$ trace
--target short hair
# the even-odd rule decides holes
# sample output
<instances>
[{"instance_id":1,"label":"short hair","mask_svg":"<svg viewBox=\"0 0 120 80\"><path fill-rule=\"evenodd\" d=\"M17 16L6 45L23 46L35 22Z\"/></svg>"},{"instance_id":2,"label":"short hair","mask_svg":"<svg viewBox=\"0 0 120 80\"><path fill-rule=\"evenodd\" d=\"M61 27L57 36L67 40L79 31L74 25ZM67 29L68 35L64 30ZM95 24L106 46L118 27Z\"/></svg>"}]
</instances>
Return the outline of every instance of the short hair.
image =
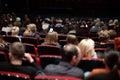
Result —
<instances>
[{"instance_id":1,"label":"short hair","mask_svg":"<svg viewBox=\"0 0 120 80\"><path fill-rule=\"evenodd\" d=\"M27 29L33 32L36 31L36 24L31 24L33 23L27 25Z\"/></svg>"},{"instance_id":2,"label":"short hair","mask_svg":"<svg viewBox=\"0 0 120 80\"><path fill-rule=\"evenodd\" d=\"M114 39L117 35L117 32L115 30L111 29L111 31L110 29L108 34L110 35L110 39Z\"/></svg>"},{"instance_id":3,"label":"short hair","mask_svg":"<svg viewBox=\"0 0 120 80\"><path fill-rule=\"evenodd\" d=\"M25 49L22 43L20 42L14 42L10 44L9 49L9 53L10 51L13 57L14 55L14 58L18 59L22 59L24 55L25 51Z\"/></svg>"},{"instance_id":4,"label":"short hair","mask_svg":"<svg viewBox=\"0 0 120 80\"><path fill-rule=\"evenodd\" d=\"M18 26L14 26L13 28L12 26L12 35L20 33L19 32L19 27Z\"/></svg>"},{"instance_id":5,"label":"short hair","mask_svg":"<svg viewBox=\"0 0 120 80\"><path fill-rule=\"evenodd\" d=\"M48 32L48 34L46 36L45 40L45 44L56 44L58 40L58 33L54 31L52 32Z\"/></svg>"},{"instance_id":6,"label":"short hair","mask_svg":"<svg viewBox=\"0 0 120 80\"><path fill-rule=\"evenodd\" d=\"M66 39L68 44L70 43L73 44L78 45L78 40L76 36L71 34L68 34Z\"/></svg>"},{"instance_id":7,"label":"short hair","mask_svg":"<svg viewBox=\"0 0 120 80\"><path fill-rule=\"evenodd\" d=\"M119 61L119 58L120 52L119 52L115 50L106 50L105 53L105 59L104 57L105 61L110 69L112 69L114 65L117 65Z\"/></svg>"},{"instance_id":8,"label":"short hair","mask_svg":"<svg viewBox=\"0 0 120 80\"><path fill-rule=\"evenodd\" d=\"M84 39L82 39L78 45L79 49L80 47L81 53L83 56L84 57L92 57L94 54L95 50L94 49L95 43L92 39L88 38Z\"/></svg>"},{"instance_id":9,"label":"short hair","mask_svg":"<svg viewBox=\"0 0 120 80\"><path fill-rule=\"evenodd\" d=\"M98 32L98 34L100 42L107 42L108 41L110 37L109 32L108 30L100 30L102 31Z\"/></svg>"},{"instance_id":10,"label":"short hair","mask_svg":"<svg viewBox=\"0 0 120 80\"><path fill-rule=\"evenodd\" d=\"M77 56L81 53L79 53L76 45L71 44L68 44L64 45L64 46L61 50L62 56L62 60L68 62L70 62L72 60L73 56Z\"/></svg>"},{"instance_id":11,"label":"short hair","mask_svg":"<svg viewBox=\"0 0 120 80\"><path fill-rule=\"evenodd\" d=\"M105 58L104 59L106 64L111 71L111 73L110 71L111 76L118 78L119 78L118 70L119 64L120 55L119 57L120 53L120 52L119 52L115 50L109 50L105 52Z\"/></svg>"}]
</instances>

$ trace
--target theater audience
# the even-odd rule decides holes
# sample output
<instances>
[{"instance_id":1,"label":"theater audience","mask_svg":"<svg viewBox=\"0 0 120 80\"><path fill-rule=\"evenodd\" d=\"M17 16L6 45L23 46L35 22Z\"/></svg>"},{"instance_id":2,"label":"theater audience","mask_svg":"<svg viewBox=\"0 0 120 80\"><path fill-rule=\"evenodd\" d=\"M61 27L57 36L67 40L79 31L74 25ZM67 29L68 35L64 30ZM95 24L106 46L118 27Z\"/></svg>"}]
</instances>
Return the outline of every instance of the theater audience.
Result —
<instances>
[{"instance_id":1,"label":"theater audience","mask_svg":"<svg viewBox=\"0 0 120 80\"><path fill-rule=\"evenodd\" d=\"M92 39L88 38L86 39L82 39L79 43L78 45L81 51L82 56L84 57L93 58L97 58L97 55L94 49L95 45L95 43Z\"/></svg>"},{"instance_id":2,"label":"theater audience","mask_svg":"<svg viewBox=\"0 0 120 80\"><path fill-rule=\"evenodd\" d=\"M68 76L82 78L83 80L84 77L83 70L77 67L76 67L80 61L81 59L81 54L79 53L81 53L79 48L76 46L72 44L68 44L64 46L62 50L62 59L58 65L52 64L50 64L46 66L44 71L46 75L55 75L64 76Z\"/></svg>"},{"instance_id":3,"label":"theater audience","mask_svg":"<svg viewBox=\"0 0 120 80\"><path fill-rule=\"evenodd\" d=\"M114 50L109 50L105 52L105 56L104 60L105 68L103 68L93 69L88 76L88 78L93 76L94 75L104 73L105 74L109 74L112 78L113 76L114 80L120 80L120 70L118 69L118 65L120 57L120 55L119 57L120 53L118 51Z\"/></svg>"},{"instance_id":4,"label":"theater audience","mask_svg":"<svg viewBox=\"0 0 120 80\"><path fill-rule=\"evenodd\" d=\"M42 68L37 65L36 64L34 60L29 53L25 53L25 49L22 43L20 42L15 42L11 44L10 43L9 49L9 53L8 53L10 61L11 62L0 62L0 70L4 71L8 71L17 72L24 73L30 75L33 79L37 70L42 70L40 69ZM28 61L29 65L23 65L23 61Z\"/></svg>"}]
</instances>

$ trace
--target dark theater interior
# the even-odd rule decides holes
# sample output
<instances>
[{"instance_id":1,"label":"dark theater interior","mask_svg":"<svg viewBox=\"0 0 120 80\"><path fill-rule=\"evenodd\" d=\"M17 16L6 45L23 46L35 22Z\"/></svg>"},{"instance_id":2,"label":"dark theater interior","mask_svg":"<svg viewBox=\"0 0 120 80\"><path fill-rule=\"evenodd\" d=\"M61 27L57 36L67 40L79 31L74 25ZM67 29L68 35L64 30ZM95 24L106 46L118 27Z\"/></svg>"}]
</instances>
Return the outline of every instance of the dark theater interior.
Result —
<instances>
[{"instance_id":1,"label":"dark theater interior","mask_svg":"<svg viewBox=\"0 0 120 80\"><path fill-rule=\"evenodd\" d=\"M117 16L119 15L119 11L120 7L119 4L119 0L108 0L110 1L106 0L0 0L1 2L1 6L0 4L1 10L1 12L7 12L12 11L20 13L32 13L49 14L69 14L73 15L90 16Z\"/></svg>"},{"instance_id":2,"label":"dark theater interior","mask_svg":"<svg viewBox=\"0 0 120 80\"><path fill-rule=\"evenodd\" d=\"M120 0L0 0L0 80L120 80Z\"/></svg>"}]
</instances>

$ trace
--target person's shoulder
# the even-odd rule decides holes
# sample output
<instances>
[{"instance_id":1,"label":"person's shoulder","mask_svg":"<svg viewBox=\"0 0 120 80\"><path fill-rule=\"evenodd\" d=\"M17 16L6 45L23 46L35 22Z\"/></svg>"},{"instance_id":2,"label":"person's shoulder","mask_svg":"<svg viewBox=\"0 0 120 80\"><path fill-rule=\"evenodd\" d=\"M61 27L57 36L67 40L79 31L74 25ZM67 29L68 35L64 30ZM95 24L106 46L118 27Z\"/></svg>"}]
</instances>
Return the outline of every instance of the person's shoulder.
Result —
<instances>
[{"instance_id":1,"label":"person's shoulder","mask_svg":"<svg viewBox=\"0 0 120 80\"><path fill-rule=\"evenodd\" d=\"M81 68L77 67L72 67L73 71L76 72L80 73L84 73L84 72Z\"/></svg>"},{"instance_id":2,"label":"person's shoulder","mask_svg":"<svg viewBox=\"0 0 120 80\"><path fill-rule=\"evenodd\" d=\"M57 66L59 65L52 64L48 64L45 68L46 69L53 69Z\"/></svg>"},{"instance_id":3,"label":"person's shoulder","mask_svg":"<svg viewBox=\"0 0 120 80\"><path fill-rule=\"evenodd\" d=\"M103 68L99 68L97 69L93 69L93 71L91 72L98 73L106 70Z\"/></svg>"},{"instance_id":4,"label":"person's shoulder","mask_svg":"<svg viewBox=\"0 0 120 80\"><path fill-rule=\"evenodd\" d=\"M102 68L97 68L99 69L94 69L90 72L89 76L90 76L101 73L107 73L106 69Z\"/></svg>"}]
</instances>

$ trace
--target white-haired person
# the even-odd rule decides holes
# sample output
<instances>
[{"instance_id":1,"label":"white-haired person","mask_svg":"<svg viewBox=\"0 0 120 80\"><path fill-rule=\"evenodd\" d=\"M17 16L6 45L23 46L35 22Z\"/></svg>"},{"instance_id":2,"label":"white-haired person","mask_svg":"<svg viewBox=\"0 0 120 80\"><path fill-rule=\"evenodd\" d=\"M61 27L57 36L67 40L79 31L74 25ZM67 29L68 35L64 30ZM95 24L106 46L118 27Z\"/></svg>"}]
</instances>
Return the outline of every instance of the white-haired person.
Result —
<instances>
[{"instance_id":1,"label":"white-haired person","mask_svg":"<svg viewBox=\"0 0 120 80\"><path fill-rule=\"evenodd\" d=\"M83 39L79 42L78 47L80 48L82 56L84 57L93 58L97 58L97 55L94 48L95 47L95 43L92 39L88 38L84 39Z\"/></svg>"},{"instance_id":2,"label":"white-haired person","mask_svg":"<svg viewBox=\"0 0 120 80\"><path fill-rule=\"evenodd\" d=\"M27 27L27 28L23 34L24 37L34 37L38 39L40 39L40 35L38 31L37 32L36 24L30 23L32 24L28 24Z\"/></svg>"},{"instance_id":3,"label":"white-haired person","mask_svg":"<svg viewBox=\"0 0 120 80\"><path fill-rule=\"evenodd\" d=\"M18 37L21 42L22 35L21 37L21 35L19 35L19 30L20 30L18 26L14 26L13 28L12 26L11 36L16 37Z\"/></svg>"}]
</instances>

